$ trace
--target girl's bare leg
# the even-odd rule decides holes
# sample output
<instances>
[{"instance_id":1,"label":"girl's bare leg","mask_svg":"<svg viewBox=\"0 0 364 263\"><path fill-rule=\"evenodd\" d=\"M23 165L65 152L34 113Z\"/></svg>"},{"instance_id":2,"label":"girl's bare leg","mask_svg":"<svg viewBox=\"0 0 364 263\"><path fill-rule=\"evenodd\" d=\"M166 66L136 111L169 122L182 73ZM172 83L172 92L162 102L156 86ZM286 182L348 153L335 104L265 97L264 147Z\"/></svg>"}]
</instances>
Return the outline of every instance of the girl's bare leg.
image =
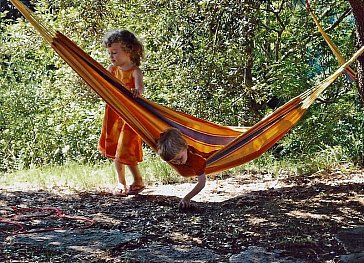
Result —
<instances>
[{"instance_id":1,"label":"girl's bare leg","mask_svg":"<svg viewBox=\"0 0 364 263\"><path fill-rule=\"evenodd\" d=\"M127 187L125 175L125 165L115 160L114 163L115 163L115 167L117 172L118 182L118 188L120 188L119 191L120 193L120 190L124 190L124 193L127 194L128 189Z\"/></svg>"},{"instance_id":2,"label":"girl's bare leg","mask_svg":"<svg viewBox=\"0 0 364 263\"><path fill-rule=\"evenodd\" d=\"M140 173L140 171L138 165L130 165L128 166L133 176L134 181L132 185L131 184L131 188L141 188L144 187L144 182L142 177ZM130 189L132 190L134 189Z\"/></svg>"}]
</instances>

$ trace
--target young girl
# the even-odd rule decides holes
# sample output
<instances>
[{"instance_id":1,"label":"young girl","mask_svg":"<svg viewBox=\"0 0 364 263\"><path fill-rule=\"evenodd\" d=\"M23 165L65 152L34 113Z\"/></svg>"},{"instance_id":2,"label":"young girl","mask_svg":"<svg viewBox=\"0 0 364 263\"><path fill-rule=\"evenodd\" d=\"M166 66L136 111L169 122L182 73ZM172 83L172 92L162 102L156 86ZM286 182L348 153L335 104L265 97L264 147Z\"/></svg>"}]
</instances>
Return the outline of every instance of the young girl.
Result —
<instances>
[{"instance_id":1,"label":"young girl","mask_svg":"<svg viewBox=\"0 0 364 263\"><path fill-rule=\"evenodd\" d=\"M114 159L114 162L118 177L118 185L114 194L122 196L137 194L145 188L143 180L138 167L138 163L142 161L142 140L117 114L110 106L106 105L103 125L98 148L101 153L106 157ZM136 38L134 34L126 30L115 30L106 34L103 41L103 45L107 48L112 64L107 68L111 73L121 80L122 84L132 92L133 96L140 96L144 90L143 76L139 67L144 54L144 48L140 41ZM125 165L127 165L133 176L134 181L128 189L125 177Z\"/></svg>"}]
</instances>

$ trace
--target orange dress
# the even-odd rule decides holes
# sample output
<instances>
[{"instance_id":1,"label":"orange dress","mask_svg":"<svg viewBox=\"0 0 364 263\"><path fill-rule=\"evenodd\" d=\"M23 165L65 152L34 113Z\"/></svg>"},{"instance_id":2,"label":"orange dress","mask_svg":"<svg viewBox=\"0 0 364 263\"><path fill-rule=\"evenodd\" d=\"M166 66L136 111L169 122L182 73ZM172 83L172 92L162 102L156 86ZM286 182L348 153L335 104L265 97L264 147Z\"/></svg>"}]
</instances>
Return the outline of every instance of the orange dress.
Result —
<instances>
[{"instance_id":1,"label":"orange dress","mask_svg":"<svg viewBox=\"0 0 364 263\"><path fill-rule=\"evenodd\" d=\"M205 173L206 163L206 159L201 156L193 147L188 147L187 152L187 160L185 164L181 165L173 164L173 166L182 176L187 177L198 176L204 173Z\"/></svg>"},{"instance_id":2,"label":"orange dress","mask_svg":"<svg viewBox=\"0 0 364 263\"><path fill-rule=\"evenodd\" d=\"M105 157L111 158L123 164L130 165L136 165L143 160L142 145L142 140L140 136L134 132L134 130L128 125L125 122L109 105L106 104L103 124L99 142L98 149ZM112 66L111 72L119 79L126 88L130 89L135 88L135 82L132 75L135 68L125 71L122 70L118 67Z\"/></svg>"}]
</instances>

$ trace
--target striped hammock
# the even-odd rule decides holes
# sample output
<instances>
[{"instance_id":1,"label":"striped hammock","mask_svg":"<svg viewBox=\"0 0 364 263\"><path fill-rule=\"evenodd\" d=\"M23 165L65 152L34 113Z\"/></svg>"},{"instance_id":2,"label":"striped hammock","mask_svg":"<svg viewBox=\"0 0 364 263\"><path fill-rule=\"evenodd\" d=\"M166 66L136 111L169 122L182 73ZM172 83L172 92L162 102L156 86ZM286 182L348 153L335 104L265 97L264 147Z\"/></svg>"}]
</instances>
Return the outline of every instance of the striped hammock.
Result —
<instances>
[{"instance_id":1,"label":"striped hammock","mask_svg":"<svg viewBox=\"0 0 364 263\"><path fill-rule=\"evenodd\" d=\"M235 129L230 127L218 125L163 106L141 97L134 98L128 90L123 87L119 80L82 50L68 38L59 32L47 29L30 9L17 0L10 0L24 16L40 33L65 62L69 64L80 77L135 130L152 149L156 150L156 142L161 134L166 128L173 127L180 129L189 145L204 155L207 161L206 174L216 173L245 163L259 157L279 140L296 125L307 109L322 92L354 61L364 52L364 47L357 51L350 60L342 65L337 71L317 85L289 101L253 126L245 129Z\"/></svg>"}]
</instances>

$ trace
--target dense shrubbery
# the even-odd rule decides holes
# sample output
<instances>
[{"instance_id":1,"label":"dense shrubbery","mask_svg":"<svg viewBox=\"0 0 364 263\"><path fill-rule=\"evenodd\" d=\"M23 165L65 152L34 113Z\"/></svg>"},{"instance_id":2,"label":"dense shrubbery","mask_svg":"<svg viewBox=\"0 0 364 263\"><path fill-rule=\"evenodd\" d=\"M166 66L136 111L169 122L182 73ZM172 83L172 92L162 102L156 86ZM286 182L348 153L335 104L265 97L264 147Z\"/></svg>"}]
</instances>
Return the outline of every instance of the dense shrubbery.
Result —
<instances>
[{"instance_id":1,"label":"dense shrubbery","mask_svg":"<svg viewBox=\"0 0 364 263\"><path fill-rule=\"evenodd\" d=\"M0 144L2 161L0 165L0 170L20 169L35 165L50 164L59 164L72 160L83 162L93 162L100 158L96 150L98 136L103 107L99 99L95 97L73 72L54 53L33 30L29 24L19 20L17 23L9 23L6 27L3 23L0 63L1 67L1 117L0 122L1 139Z\"/></svg>"},{"instance_id":2,"label":"dense shrubbery","mask_svg":"<svg viewBox=\"0 0 364 263\"><path fill-rule=\"evenodd\" d=\"M280 9L274 9L275 1L270 5L252 1L237 5L232 1L222 1L218 3L210 1L136 1L124 3L96 0L88 1L40 0L35 7L46 22L72 39L97 60L107 66L107 56L100 44L104 32L115 27L129 28L142 38L146 46L147 56L143 66L145 74L146 96L155 101L202 118L227 125L251 125L271 110L268 101L276 101L274 107L297 95L334 70L337 62L319 35L305 9L299 5L294 8L288 5ZM72 71L68 66L59 59L27 22L22 19L12 20L8 13L3 13L0 23L1 40L0 53L0 103L1 107L0 124L0 169L4 171L51 163L61 164L68 161L93 162L101 159L96 149L103 111L103 104ZM363 162L363 129L364 117L354 88L342 76L310 110L304 120L274 150L278 157L304 153L313 154L331 149L345 157L346 161ZM347 19L331 34L346 55L353 52L354 35L345 33L353 29L353 20ZM346 1L335 1L335 5L322 22L330 24L341 11L347 7Z\"/></svg>"}]
</instances>

